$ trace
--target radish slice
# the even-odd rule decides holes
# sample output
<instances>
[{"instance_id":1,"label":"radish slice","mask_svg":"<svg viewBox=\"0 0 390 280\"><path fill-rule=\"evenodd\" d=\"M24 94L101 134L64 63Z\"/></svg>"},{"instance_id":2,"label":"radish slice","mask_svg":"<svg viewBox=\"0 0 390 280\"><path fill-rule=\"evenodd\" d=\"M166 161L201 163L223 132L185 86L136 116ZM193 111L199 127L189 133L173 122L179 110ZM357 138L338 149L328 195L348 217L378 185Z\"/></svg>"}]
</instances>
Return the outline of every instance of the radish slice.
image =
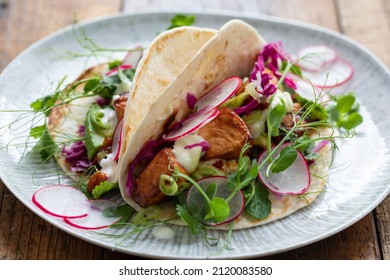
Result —
<instances>
[{"instance_id":1,"label":"radish slice","mask_svg":"<svg viewBox=\"0 0 390 280\"><path fill-rule=\"evenodd\" d=\"M113 160L116 161L119 159L120 149L120 148L122 140L123 119L121 119L116 126L113 138L112 153L114 155Z\"/></svg>"},{"instance_id":2,"label":"radish slice","mask_svg":"<svg viewBox=\"0 0 390 280\"><path fill-rule=\"evenodd\" d=\"M333 62L337 59L338 55L336 51L328 46L322 45L318 45L316 46L309 46L302 49L298 52L298 58L300 59L298 63L302 70L311 71L315 71L313 72L320 71L326 65Z\"/></svg>"},{"instance_id":3,"label":"radish slice","mask_svg":"<svg viewBox=\"0 0 390 280\"><path fill-rule=\"evenodd\" d=\"M314 72L310 71L302 71L302 75L310 80L316 87L323 88L330 88L340 86L350 80L353 74L353 69L351 64L343 59L339 58L332 63L322 67L319 71Z\"/></svg>"},{"instance_id":4,"label":"radish slice","mask_svg":"<svg viewBox=\"0 0 390 280\"><path fill-rule=\"evenodd\" d=\"M88 216L81 218L76 219L72 219L64 218L65 222L70 225L77 228L89 230L93 230L105 228L110 226L119 221L121 217L107 217L103 215L103 210L110 208L116 208L117 204L113 201L102 199L95 200L90 200L90 208L91 210Z\"/></svg>"},{"instance_id":5,"label":"radish slice","mask_svg":"<svg viewBox=\"0 0 390 280\"><path fill-rule=\"evenodd\" d=\"M305 80L297 80L296 83L297 88L296 91L299 95L309 100L315 100L319 97L320 93L317 87L314 86L307 81Z\"/></svg>"},{"instance_id":6,"label":"radish slice","mask_svg":"<svg viewBox=\"0 0 390 280\"><path fill-rule=\"evenodd\" d=\"M202 223L207 225L216 226L224 224L229 222L235 219L243 212L245 203L244 198L242 191L239 191L228 203L230 209L230 213L229 217L225 220L221 222L216 223L211 220L204 220L204 217L209 213L209 207L204 197L200 193L198 189L194 185L188 191L186 203L189 210L194 217ZM219 197L225 199L229 197L233 190L227 186L227 178L223 176L214 176L208 177L202 179L197 182L204 191L210 196L211 191L207 188L214 182L217 186L215 193L213 193L214 197Z\"/></svg>"},{"instance_id":7,"label":"radish slice","mask_svg":"<svg viewBox=\"0 0 390 280\"><path fill-rule=\"evenodd\" d=\"M310 185L310 176L308 164L304 157L302 153L298 151L298 155L296 159L292 165L282 172L276 173L269 171L269 176L267 176L266 170L270 163L266 163L259 171L258 177L263 184L270 190L278 194L297 195L305 193L308 189ZM268 155L268 151L264 151L258 158L258 162L259 164L265 160ZM274 157L278 156L282 149L288 145L282 145L282 147L276 152Z\"/></svg>"},{"instance_id":8,"label":"radish slice","mask_svg":"<svg viewBox=\"0 0 390 280\"><path fill-rule=\"evenodd\" d=\"M224 80L204 95L196 102L195 107L198 111L208 106L211 110L217 107L223 103L237 92L241 86L242 82L241 78L237 77L238 76L234 76Z\"/></svg>"},{"instance_id":9,"label":"radish slice","mask_svg":"<svg viewBox=\"0 0 390 280\"><path fill-rule=\"evenodd\" d=\"M193 114L181 121L174 125L173 129L166 135L163 135L163 139L166 141L174 141L191 133L199 129L211 121L219 115L219 110L216 108L209 109L211 107L207 106L201 110Z\"/></svg>"},{"instance_id":10,"label":"radish slice","mask_svg":"<svg viewBox=\"0 0 390 280\"><path fill-rule=\"evenodd\" d=\"M130 69L133 67L130 65L122 65L118 68L119 67L116 67L109 71L104 75L108 76L112 76L116 74L117 74L118 70L118 69L125 70Z\"/></svg>"},{"instance_id":11,"label":"radish slice","mask_svg":"<svg viewBox=\"0 0 390 280\"><path fill-rule=\"evenodd\" d=\"M127 65L132 66L129 68L136 68L143 54L143 50L141 46L137 47L140 48L137 50L133 50L128 52L122 62L121 65Z\"/></svg>"},{"instance_id":12,"label":"radish slice","mask_svg":"<svg viewBox=\"0 0 390 280\"><path fill-rule=\"evenodd\" d=\"M54 185L52 186L47 186L40 189L35 192L32 197L32 202L43 211L46 213L56 217L72 219L77 218L85 217L89 214L91 210L89 202L86 196L79 190L69 186L61 185Z\"/></svg>"}]
</instances>

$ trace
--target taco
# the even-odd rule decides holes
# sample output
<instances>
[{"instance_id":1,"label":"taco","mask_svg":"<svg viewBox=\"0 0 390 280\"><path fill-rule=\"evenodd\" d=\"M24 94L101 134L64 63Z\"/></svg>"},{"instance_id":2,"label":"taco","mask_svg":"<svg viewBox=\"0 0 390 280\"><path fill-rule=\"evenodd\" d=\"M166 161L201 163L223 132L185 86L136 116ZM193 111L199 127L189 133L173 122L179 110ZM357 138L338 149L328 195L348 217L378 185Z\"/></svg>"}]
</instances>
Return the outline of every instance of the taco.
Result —
<instances>
[{"instance_id":1,"label":"taco","mask_svg":"<svg viewBox=\"0 0 390 280\"><path fill-rule=\"evenodd\" d=\"M164 90L184 68L201 47L215 34L216 30L187 26L183 26L160 33L145 50L140 47L128 53L123 61L114 61L94 66L87 70L74 81L56 95L56 105L52 108L48 119L47 130L53 141L58 147L58 152L53 155L64 172L83 186L96 198L113 188L117 188L117 164L121 139L122 119L126 118L127 127L136 127L143 110L147 110ZM133 103L135 107L140 108L139 112L132 114L124 113L127 103ZM142 95L142 99L136 99L128 93L135 89ZM186 51L182 52L183 47Z\"/></svg>"},{"instance_id":2,"label":"taco","mask_svg":"<svg viewBox=\"0 0 390 280\"><path fill-rule=\"evenodd\" d=\"M119 184L122 196L127 203L140 212L151 208L159 210L158 219L181 225L189 224L192 218L205 225L227 230L232 224L235 229L252 227L285 217L312 202L322 190L329 171L331 148L330 141L322 139L331 136L332 131L325 122L325 112L319 104L300 97L288 68L288 55L283 52L278 43L267 44L253 27L240 20L232 20L223 26L200 50L184 69L150 106L148 111L138 123L138 129L132 129L131 118L125 118L121 151L119 163ZM131 102L126 109L126 115L135 114L140 110ZM142 92L132 91L134 99L142 100ZM322 126L310 126L311 122L324 121Z\"/></svg>"}]
</instances>

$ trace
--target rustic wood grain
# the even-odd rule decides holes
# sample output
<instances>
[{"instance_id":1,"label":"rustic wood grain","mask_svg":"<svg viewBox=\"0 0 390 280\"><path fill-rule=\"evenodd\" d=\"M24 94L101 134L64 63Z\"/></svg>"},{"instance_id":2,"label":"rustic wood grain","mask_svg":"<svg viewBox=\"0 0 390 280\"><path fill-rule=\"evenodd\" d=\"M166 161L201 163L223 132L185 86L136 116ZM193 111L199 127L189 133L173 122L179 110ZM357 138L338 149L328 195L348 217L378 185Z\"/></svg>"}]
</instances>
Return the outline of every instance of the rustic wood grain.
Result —
<instances>
[{"instance_id":1,"label":"rustic wood grain","mask_svg":"<svg viewBox=\"0 0 390 280\"><path fill-rule=\"evenodd\" d=\"M364 45L375 54L389 67L390 67L390 6L390 1L380 0L362 1L357 2L352 0L340 0L337 2L340 18L340 23L344 33ZM390 196L376 208L375 213L376 222L378 229L379 237L382 253L384 259L390 259Z\"/></svg>"},{"instance_id":2,"label":"rustic wood grain","mask_svg":"<svg viewBox=\"0 0 390 280\"><path fill-rule=\"evenodd\" d=\"M380 0L367 1L363 0L321 0L315 1L303 0L237 0L233 1L225 0L202 1L184 0L98 0L71 0L61 1L39 0L32 1L14 0L0 0L0 70L4 68L18 53L32 43L55 30L71 23L75 12L79 20L112 13L122 10L129 11L138 11L148 9L197 9L238 11L279 16L320 25L344 33L360 42L376 54L389 66L390 64L389 27L390 1ZM0 182L0 259L132 259L137 257L114 252L91 244L76 238L52 226L31 212L8 191L2 182ZM387 198L376 210L349 228L333 236L305 247L288 252L267 257L271 259L390 259L390 214L390 198Z\"/></svg>"}]
</instances>

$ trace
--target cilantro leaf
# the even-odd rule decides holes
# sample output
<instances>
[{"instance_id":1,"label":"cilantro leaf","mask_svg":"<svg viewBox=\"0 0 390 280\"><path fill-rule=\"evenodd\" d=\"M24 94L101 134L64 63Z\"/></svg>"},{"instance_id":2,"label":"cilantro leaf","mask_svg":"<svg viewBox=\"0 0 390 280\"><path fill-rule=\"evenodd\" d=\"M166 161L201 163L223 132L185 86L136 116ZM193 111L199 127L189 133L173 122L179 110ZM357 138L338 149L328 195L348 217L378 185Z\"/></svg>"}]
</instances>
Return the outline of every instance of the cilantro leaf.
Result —
<instances>
[{"instance_id":1,"label":"cilantro leaf","mask_svg":"<svg viewBox=\"0 0 390 280\"><path fill-rule=\"evenodd\" d=\"M176 208L178 216L186 223L187 223L190 229L193 234L197 234L201 232L203 227L201 223L194 217L193 217L185 206L177 205Z\"/></svg>"},{"instance_id":2,"label":"cilantro leaf","mask_svg":"<svg viewBox=\"0 0 390 280\"><path fill-rule=\"evenodd\" d=\"M171 19L171 24L167 29L169 30L177 27L186 26L192 26L195 21L195 16L184 15L182 14L178 14Z\"/></svg>"},{"instance_id":3,"label":"cilantro leaf","mask_svg":"<svg viewBox=\"0 0 390 280\"><path fill-rule=\"evenodd\" d=\"M39 153L40 153L42 161L45 162L51 158L55 154L59 151L59 149L57 145L53 140L50 135L47 129L46 125L41 126L35 127L31 129L30 134L32 137L36 138L40 137L38 143L34 146L33 150Z\"/></svg>"}]
</instances>

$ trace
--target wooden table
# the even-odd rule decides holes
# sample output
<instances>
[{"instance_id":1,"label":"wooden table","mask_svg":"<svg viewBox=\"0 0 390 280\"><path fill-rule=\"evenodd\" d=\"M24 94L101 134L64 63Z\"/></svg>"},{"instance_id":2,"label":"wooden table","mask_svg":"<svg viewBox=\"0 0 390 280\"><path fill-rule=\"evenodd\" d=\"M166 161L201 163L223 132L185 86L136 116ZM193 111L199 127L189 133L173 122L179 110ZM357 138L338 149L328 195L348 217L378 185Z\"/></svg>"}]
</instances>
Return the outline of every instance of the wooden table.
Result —
<instances>
[{"instance_id":1,"label":"wooden table","mask_svg":"<svg viewBox=\"0 0 390 280\"><path fill-rule=\"evenodd\" d=\"M378 0L272 0L213 0L104 0L0 0L0 71L19 53L33 42L66 25L71 24L75 11L79 20L125 11L138 11L148 9L170 9L168 8L227 10L272 15L299 20L319 25L345 34L363 44L381 58L386 65L390 67L390 1ZM111 251L80 240L54 227L34 214L13 196L0 180L0 259L130 259L136 257ZM354 225L335 235L311 245L291 251L267 257L269 259L390 259L390 197L387 197L376 209Z\"/></svg>"}]
</instances>

